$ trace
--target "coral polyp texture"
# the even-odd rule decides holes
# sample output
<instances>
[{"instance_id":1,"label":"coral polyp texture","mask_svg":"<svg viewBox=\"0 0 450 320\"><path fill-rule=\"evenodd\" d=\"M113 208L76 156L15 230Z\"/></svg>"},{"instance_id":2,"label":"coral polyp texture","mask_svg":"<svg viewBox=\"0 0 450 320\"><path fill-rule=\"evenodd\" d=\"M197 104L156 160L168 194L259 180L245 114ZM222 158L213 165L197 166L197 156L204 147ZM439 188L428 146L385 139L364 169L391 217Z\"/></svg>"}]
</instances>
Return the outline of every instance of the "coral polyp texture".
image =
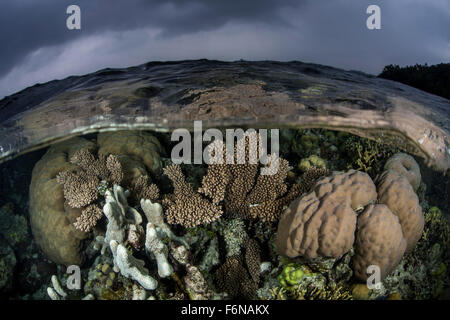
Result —
<instances>
[{"instance_id":1,"label":"coral polyp texture","mask_svg":"<svg viewBox=\"0 0 450 320\"><path fill-rule=\"evenodd\" d=\"M376 200L376 188L368 175L351 169L348 173L334 172L331 176L320 178L316 183L311 192L293 201L283 214L279 222L276 243L278 251L282 254L290 257L303 256L312 259L319 257L339 257L351 249L353 243L357 217L354 210Z\"/></svg>"},{"instance_id":2,"label":"coral polyp texture","mask_svg":"<svg viewBox=\"0 0 450 320\"><path fill-rule=\"evenodd\" d=\"M357 279L366 280L368 267L374 265L380 268L382 280L394 270L405 253L411 252L421 236L424 228L424 219L418 198L408 178L420 177L420 173L415 169L417 165L414 160L399 154L388 160L389 167L394 167L397 171L388 169L376 178L377 188L370 177L365 173L353 170L346 172L334 172L329 176L318 179L310 192L293 201L283 214L279 222L276 240L277 251L281 254L292 258L300 257L312 260L316 258L340 258L355 245L354 270ZM405 176L397 172L404 172ZM356 214L364 209L360 215Z\"/></svg>"},{"instance_id":3,"label":"coral polyp texture","mask_svg":"<svg viewBox=\"0 0 450 320\"><path fill-rule=\"evenodd\" d=\"M357 277L364 280L368 277L367 268L372 265L377 265L380 269L380 278L383 279L397 266L404 254L406 247L406 241L403 237L402 228L399 222L398 217L393 214L386 205L380 204L367 206L358 218L356 234L355 251L355 256L353 257L354 271Z\"/></svg>"}]
</instances>

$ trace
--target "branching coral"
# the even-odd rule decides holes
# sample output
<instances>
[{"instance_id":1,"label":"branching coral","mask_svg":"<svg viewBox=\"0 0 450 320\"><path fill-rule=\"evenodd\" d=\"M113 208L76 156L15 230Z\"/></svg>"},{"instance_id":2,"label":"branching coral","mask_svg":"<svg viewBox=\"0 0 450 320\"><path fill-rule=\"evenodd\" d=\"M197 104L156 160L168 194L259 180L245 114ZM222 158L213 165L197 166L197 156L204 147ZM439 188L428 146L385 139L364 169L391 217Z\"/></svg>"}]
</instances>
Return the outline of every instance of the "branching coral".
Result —
<instances>
[{"instance_id":1,"label":"branching coral","mask_svg":"<svg viewBox=\"0 0 450 320\"><path fill-rule=\"evenodd\" d=\"M33 234L39 246L52 261L62 264L76 264L80 265L83 261L83 254L81 254L81 240L87 237L87 233L76 229L73 224L81 214L81 209L74 209L64 205L65 201L64 195L63 186L57 182L57 177L60 172L75 170L78 167L68 161L76 151L83 148L94 150L95 144L83 138L73 138L62 143L51 146L44 156L38 161L33 169L31 185L30 186L30 220Z\"/></svg>"},{"instance_id":2,"label":"branching coral","mask_svg":"<svg viewBox=\"0 0 450 320\"><path fill-rule=\"evenodd\" d=\"M261 257L260 247L257 241L253 239L249 239L246 244L245 257L247 268L252 279L255 284L258 284L260 279L259 274L260 273Z\"/></svg>"},{"instance_id":3,"label":"branching coral","mask_svg":"<svg viewBox=\"0 0 450 320\"><path fill-rule=\"evenodd\" d=\"M167 221L171 224L180 224L186 227L193 227L200 224L210 223L220 217L223 212L220 207L194 191L191 185L186 182L183 174L179 165L171 165L163 169L164 173L172 180L174 187L174 193L165 197L162 202L167 217Z\"/></svg>"},{"instance_id":4,"label":"branching coral","mask_svg":"<svg viewBox=\"0 0 450 320\"><path fill-rule=\"evenodd\" d=\"M95 176L90 175L83 171L76 171L72 172L68 171L63 171L56 177L56 181L64 186L63 188L64 192L64 196L68 203L70 207L75 208L81 208L90 204L98 198L98 194L97 187L101 181Z\"/></svg>"},{"instance_id":5,"label":"branching coral","mask_svg":"<svg viewBox=\"0 0 450 320\"><path fill-rule=\"evenodd\" d=\"M147 199L155 201L159 198L159 189L156 184L150 182L150 179L148 175L140 175L139 177L131 182L130 190L131 190L134 198L138 203L142 199Z\"/></svg>"},{"instance_id":6,"label":"branching coral","mask_svg":"<svg viewBox=\"0 0 450 320\"><path fill-rule=\"evenodd\" d=\"M74 224L76 228L84 232L89 232L96 224L98 220L102 217L101 210L94 202L97 200L99 194L100 180L115 184L119 184L123 177L121 165L116 156L112 155L107 156L101 155L96 160L92 153L86 148L81 148L74 152L70 159L71 163L78 167L73 170L68 170L60 172L56 178L57 182L63 185L64 196L69 206L73 208L83 208L82 212Z\"/></svg>"},{"instance_id":7,"label":"branching coral","mask_svg":"<svg viewBox=\"0 0 450 320\"><path fill-rule=\"evenodd\" d=\"M164 173L172 180L174 187L174 193L165 197L163 201L169 223L176 223L188 227L211 222L220 217L224 212L230 217L240 217L244 219L257 218L266 221L276 221L284 208L302 189L296 184L288 192L285 181L287 174L290 169L288 161L273 154L267 156L265 166L260 167L255 157L261 154L260 137L253 132L245 135L242 139L238 141L235 147L231 163L225 163L230 160L224 143L216 140L208 150L212 159L206 174L203 178L201 187L196 194L191 185L186 182L180 167L176 165L170 165L164 169ZM257 148L251 145L251 141L257 141ZM244 152L239 152L238 146L243 146ZM257 174L260 168L261 173Z\"/></svg>"},{"instance_id":8,"label":"branching coral","mask_svg":"<svg viewBox=\"0 0 450 320\"><path fill-rule=\"evenodd\" d=\"M83 209L81 215L79 216L74 224L75 227L80 230L85 232L89 232L94 228L98 221L99 220L103 217L103 213L101 209L96 205L89 205Z\"/></svg>"}]
</instances>

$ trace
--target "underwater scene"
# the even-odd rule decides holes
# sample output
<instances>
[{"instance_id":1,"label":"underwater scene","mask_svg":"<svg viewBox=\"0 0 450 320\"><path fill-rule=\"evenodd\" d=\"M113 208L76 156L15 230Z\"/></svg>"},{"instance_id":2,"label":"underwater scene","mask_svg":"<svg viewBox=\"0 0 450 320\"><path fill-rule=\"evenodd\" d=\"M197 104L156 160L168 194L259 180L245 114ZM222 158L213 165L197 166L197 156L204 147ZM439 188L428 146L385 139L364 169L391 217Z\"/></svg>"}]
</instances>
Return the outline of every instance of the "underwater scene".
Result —
<instances>
[{"instance_id":1,"label":"underwater scene","mask_svg":"<svg viewBox=\"0 0 450 320\"><path fill-rule=\"evenodd\" d=\"M450 226L449 221L449 180L426 166L421 159L404 152L395 146L380 143L341 131L285 128L279 130L279 166L274 175L262 175L258 164L251 164L247 153L243 164L174 164L170 157L171 150L176 144L169 133L129 130L105 132L74 137L2 163L0 167L2 177L0 211L0 290L2 299L98 299L103 300L154 299L196 300L201 299L325 300L378 299L449 299ZM371 265L378 265L379 282L370 287L370 274L365 271ZM244 139L254 135L245 133Z\"/></svg>"}]
</instances>

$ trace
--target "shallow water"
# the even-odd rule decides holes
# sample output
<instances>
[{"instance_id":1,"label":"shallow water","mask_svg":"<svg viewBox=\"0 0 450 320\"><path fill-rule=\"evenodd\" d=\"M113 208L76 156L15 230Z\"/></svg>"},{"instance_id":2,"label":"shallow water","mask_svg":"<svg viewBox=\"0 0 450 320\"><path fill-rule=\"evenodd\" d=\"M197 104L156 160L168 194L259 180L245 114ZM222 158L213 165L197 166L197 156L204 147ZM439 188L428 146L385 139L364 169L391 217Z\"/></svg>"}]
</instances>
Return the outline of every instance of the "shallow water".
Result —
<instances>
[{"instance_id":1,"label":"shallow water","mask_svg":"<svg viewBox=\"0 0 450 320\"><path fill-rule=\"evenodd\" d=\"M177 143L171 142L169 133L146 132L145 137L155 136L161 146L160 150L154 139L150 144L140 139L124 138L130 131L117 132L112 142L102 142L96 134L82 136L95 159L100 160L99 150L120 150L116 154L125 174L122 178L123 186L131 190L127 205L136 210L143 219L140 224L135 220L124 225L127 235L122 244L134 258L144 261L145 275L155 280L157 288L145 289L145 283L120 270L114 270L114 256L109 245L101 252L102 241L97 237L104 236L109 227L104 207L107 201L104 190L113 191L113 183L99 183L105 189L97 188L98 193L91 202L103 211L96 224L89 232L76 231L73 225L81 210L68 207L64 185L54 182L61 172L74 169L68 154L77 148L68 151L70 140L62 143L66 157L63 165L49 155L56 145L24 154L0 165L1 182L0 215L0 293L3 299L48 299L52 298L79 299L85 298L102 299L177 299L226 299L230 298L251 299L448 299L450 249L449 218L449 177L432 170L416 157L421 173L420 184L415 192L424 216L424 229L412 252L405 254L385 279L381 289L367 289L365 282L355 277L353 261L357 244L338 258L323 257L311 260L304 257L290 258L279 254L274 243L280 216L271 221L264 221L263 216L249 217L234 212L226 197L217 204L224 211L212 221L194 225L201 219L203 212L197 207L193 212L199 215L189 220L178 220L166 197L174 192L173 183L161 169L169 167L171 150ZM386 161L401 150L349 134L321 129L281 129L280 134L280 157L287 160L291 169L282 181L288 190L296 183L304 183L304 174L310 166L327 169L326 177L334 171L360 170L373 180L383 171ZM139 189L133 189L130 181L124 182L142 168L148 175L147 186L153 183L159 188L159 196L153 203L162 203L164 223L158 229L164 258L157 263L154 247L144 245L150 231L146 228L149 217L135 196ZM208 170L207 164L182 164L181 169L195 196ZM84 258L81 263L73 263L73 255L55 255L54 247L66 246L71 242L79 243L79 247L66 249ZM75 273L67 273L67 264L80 266L79 286L69 287ZM46 183L30 185L42 171L52 171ZM143 226L141 232L131 233L130 224ZM60 228L73 230L68 233L53 232ZM35 191L36 186L45 186L45 193ZM35 198L33 203L40 207L30 207L30 197ZM292 200L280 209L281 216ZM212 202L209 196L202 193L201 198ZM68 296L62 297L58 283ZM293 198L298 199L309 192L304 192ZM164 276L160 274L168 268L170 272ZM37 166L42 159L49 162ZM188 256L182 254L183 248L187 250ZM362 207L355 211L361 216ZM129 157L126 163L121 154ZM170 232L162 232L166 225ZM33 220L30 214L41 218ZM53 230L41 231L47 226ZM161 266L162 261L171 267ZM144 158L151 153L151 160Z\"/></svg>"}]
</instances>

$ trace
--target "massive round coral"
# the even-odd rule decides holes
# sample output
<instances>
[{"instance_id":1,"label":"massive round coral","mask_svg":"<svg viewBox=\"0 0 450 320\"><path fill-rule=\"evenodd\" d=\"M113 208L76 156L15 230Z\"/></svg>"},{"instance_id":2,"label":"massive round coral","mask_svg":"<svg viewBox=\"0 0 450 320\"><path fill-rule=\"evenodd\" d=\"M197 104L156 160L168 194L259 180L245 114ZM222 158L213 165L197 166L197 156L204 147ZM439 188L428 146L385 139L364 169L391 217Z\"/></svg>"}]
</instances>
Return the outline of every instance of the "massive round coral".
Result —
<instances>
[{"instance_id":1,"label":"massive round coral","mask_svg":"<svg viewBox=\"0 0 450 320\"><path fill-rule=\"evenodd\" d=\"M413 157L407 154L403 153L395 153L392 157L388 159L384 167L385 170L391 170L395 171L401 175L408 179L415 192L417 190L420 184L421 180L421 176L420 169L418 164Z\"/></svg>"},{"instance_id":2,"label":"massive round coral","mask_svg":"<svg viewBox=\"0 0 450 320\"><path fill-rule=\"evenodd\" d=\"M392 170L388 170L383 172L377 180L379 203L386 204L389 208L398 218L402 228L403 234L407 242L406 254L412 251L415 245L420 238L424 227L424 218L418 197L406 177L403 176Z\"/></svg>"},{"instance_id":3,"label":"massive round coral","mask_svg":"<svg viewBox=\"0 0 450 320\"><path fill-rule=\"evenodd\" d=\"M301 256L311 259L319 257L340 257L352 248L357 217L354 210L364 206L377 199L376 188L368 175L359 171L351 170L347 172L333 172L330 176L319 179L314 186L312 191L293 201L283 214L279 222L276 240L277 249L280 254L292 257Z\"/></svg>"},{"instance_id":4,"label":"massive round coral","mask_svg":"<svg viewBox=\"0 0 450 320\"><path fill-rule=\"evenodd\" d=\"M57 182L57 175L61 172L67 170L73 169L77 166L69 162L71 157L77 150L84 148L92 150L96 147L94 143L82 138L73 138L69 140L52 146L40 160L36 164L33 170L30 188L30 221L33 234L37 243L44 252L52 261L62 264L81 264L84 257L80 254L81 244L80 240L86 237L86 233L76 229L73 224L81 214L81 209L71 208L65 203L63 189L63 185Z\"/></svg>"},{"instance_id":5,"label":"massive round coral","mask_svg":"<svg viewBox=\"0 0 450 320\"><path fill-rule=\"evenodd\" d=\"M358 217L357 224L355 248L355 254L353 258L354 270L356 277L365 281L370 274L367 273L369 266L374 265L380 267L380 280L383 280L399 263L406 249L406 241L403 236L402 228L397 217L389 209L386 205L382 204L368 205L363 212Z\"/></svg>"},{"instance_id":6,"label":"massive round coral","mask_svg":"<svg viewBox=\"0 0 450 320\"><path fill-rule=\"evenodd\" d=\"M106 155L110 154L119 155L125 155L138 162L143 163L150 173L158 173L161 169L160 154L163 153L163 149L156 137L145 131L116 131L112 132L104 132L98 134L97 141L99 146L98 155Z\"/></svg>"}]
</instances>

